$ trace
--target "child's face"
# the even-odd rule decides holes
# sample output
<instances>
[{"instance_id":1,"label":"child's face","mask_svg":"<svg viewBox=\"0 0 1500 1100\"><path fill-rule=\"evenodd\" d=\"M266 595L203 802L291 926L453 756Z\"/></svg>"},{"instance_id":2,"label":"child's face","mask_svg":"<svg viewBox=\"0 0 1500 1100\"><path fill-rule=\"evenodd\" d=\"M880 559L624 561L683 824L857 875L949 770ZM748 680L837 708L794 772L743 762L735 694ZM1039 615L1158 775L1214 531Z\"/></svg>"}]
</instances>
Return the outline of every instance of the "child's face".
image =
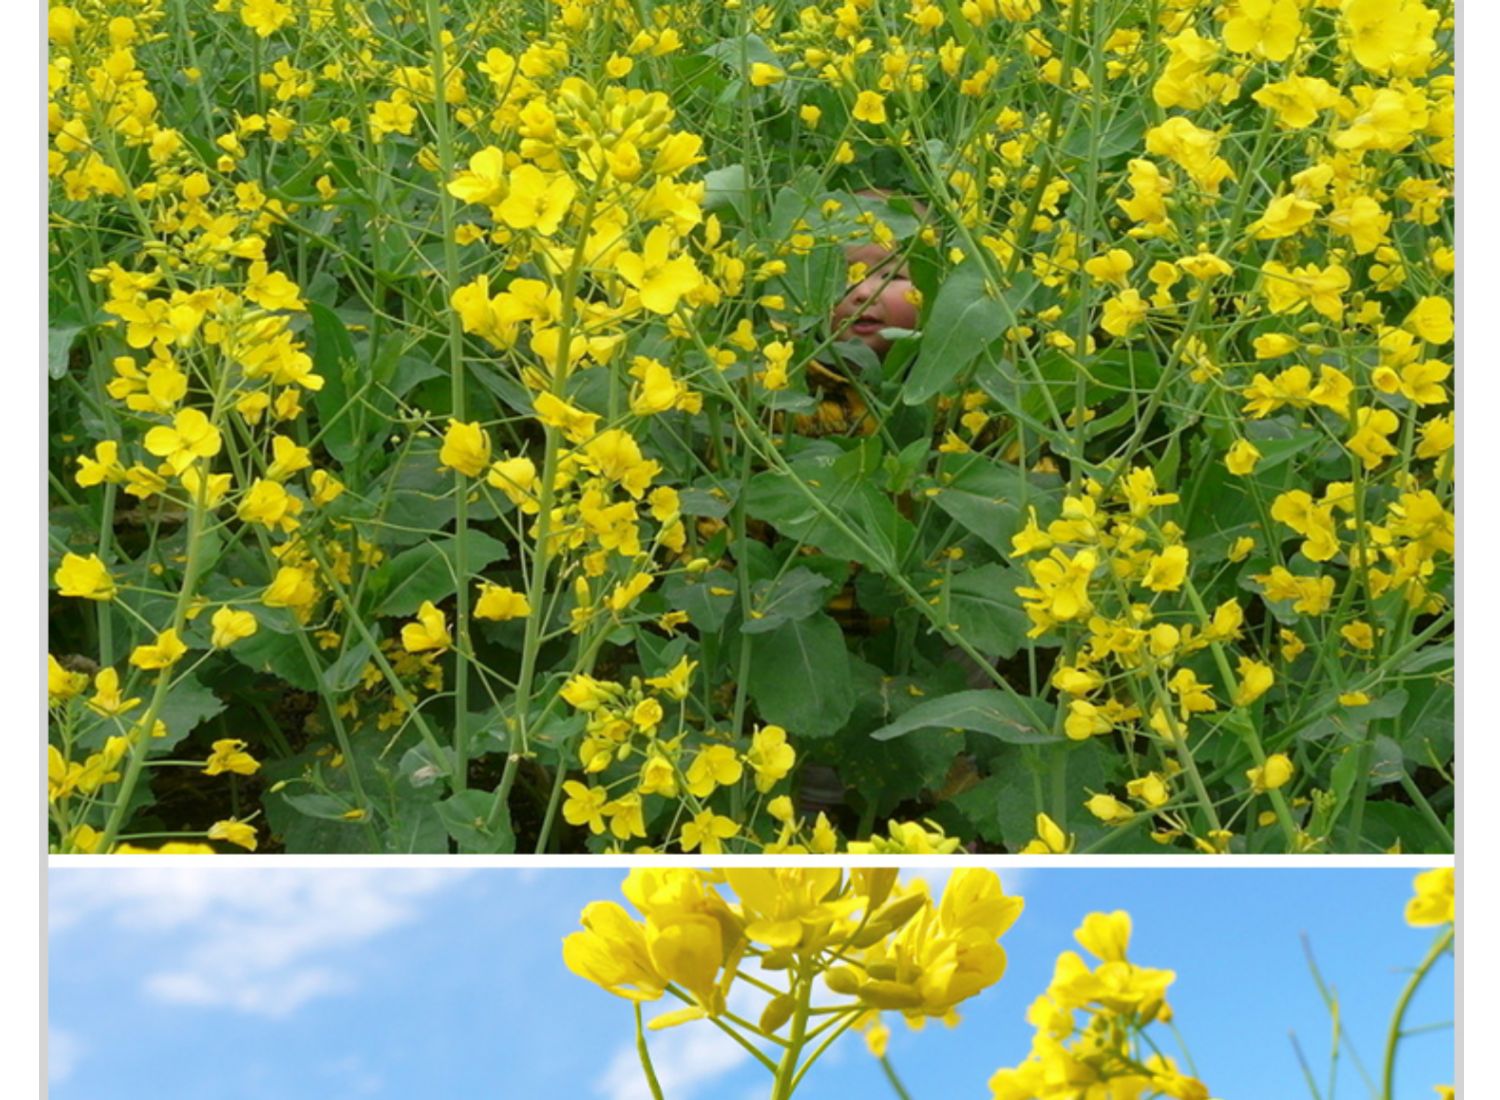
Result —
<instances>
[{"instance_id":1,"label":"child's face","mask_svg":"<svg viewBox=\"0 0 1500 1100\"><path fill-rule=\"evenodd\" d=\"M831 321L835 338L860 340L882 360L892 345L880 333L885 328L913 329L917 325L918 310L911 300L913 289L907 268L893 252L878 244L871 243L845 249L849 264L863 263L867 269L861 281L853 285L833 310Z\"/></svg>"}]
</instances>

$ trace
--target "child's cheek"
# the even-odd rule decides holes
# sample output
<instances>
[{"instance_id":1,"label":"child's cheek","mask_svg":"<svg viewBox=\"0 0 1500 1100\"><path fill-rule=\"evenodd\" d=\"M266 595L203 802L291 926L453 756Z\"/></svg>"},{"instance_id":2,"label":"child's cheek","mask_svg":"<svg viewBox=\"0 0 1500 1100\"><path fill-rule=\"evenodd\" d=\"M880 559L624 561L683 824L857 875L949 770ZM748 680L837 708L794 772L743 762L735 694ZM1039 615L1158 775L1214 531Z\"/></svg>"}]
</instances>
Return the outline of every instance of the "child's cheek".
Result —
<instances>
[{"instance_id":1,"label":"child's cheek","mask_svg":"<svg viewBox=\"0 0 1500 1100\"><path fill-rule=\"evenodd\" d=\"M914 287L889 287L885 296L886 316L892 327L914 328L919 312L919 295Z\"/></svg>"}]
</instances>

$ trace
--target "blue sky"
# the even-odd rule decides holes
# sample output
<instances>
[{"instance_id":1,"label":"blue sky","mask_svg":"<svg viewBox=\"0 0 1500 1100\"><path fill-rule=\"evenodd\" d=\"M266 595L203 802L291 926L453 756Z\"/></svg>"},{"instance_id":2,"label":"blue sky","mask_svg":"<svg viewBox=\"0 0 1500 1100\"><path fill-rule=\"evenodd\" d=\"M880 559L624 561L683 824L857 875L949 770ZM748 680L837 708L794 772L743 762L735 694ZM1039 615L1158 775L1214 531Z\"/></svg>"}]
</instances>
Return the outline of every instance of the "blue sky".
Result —
<instances>
[{"instance_id":1,"label":"blue sky","mask_svg":"<svg viewBox=\"0 0 1500 1100\"><path fill-rule=\"evenodd\" d=\"M623 870L303 869L178 865L53 870L49 875L51 1095L68 1097L342 1098L411 1096L645 1099L633 1053L629 1006L566 972L558 948L587 900L617 897ZM890 1055L916 1100L989 1096L984 1083L996 1067L1022 1059L1029 1043L1024 1008L1045 987L1057 952L1072 947L1071 932L1088 911L1126 908L1134 918L1133 961L1177 970L1171 999L1199 1070L1221 1100L1308 1097L1287 1034L1294 1029L1321 1083L1327 1081L1329 1020L1306 968L1298 933L1309 934L1324 975L1340 991L1345 1031L1373 1072L1377 1072L1386 1023L1409 968L1425 954L1432 931L1409 929L1401 917L1413 870L1183 869L1001 871L1008 892L1026 897L1026 912L1005 939L1011 966L1002 983L964 1006L962 1027L911 1033L895 1022ZM701 1023L652 1036L667 1100L752 1100L770 1092L764 1071ZM800 1100L892 1096L857 1036L835 1046L798 1091ZM1438 1030L1412 1038L1403 1050L1396 1096L1431 1097L1430 1085L1452 1080L1453 1032ZM1416 1025L1452 1020L1452 960L1442 962L1408 1017ZM1337 1096L1352 1099L1367 1095L1346 1053Z\"/></svg>"}]
</instances>

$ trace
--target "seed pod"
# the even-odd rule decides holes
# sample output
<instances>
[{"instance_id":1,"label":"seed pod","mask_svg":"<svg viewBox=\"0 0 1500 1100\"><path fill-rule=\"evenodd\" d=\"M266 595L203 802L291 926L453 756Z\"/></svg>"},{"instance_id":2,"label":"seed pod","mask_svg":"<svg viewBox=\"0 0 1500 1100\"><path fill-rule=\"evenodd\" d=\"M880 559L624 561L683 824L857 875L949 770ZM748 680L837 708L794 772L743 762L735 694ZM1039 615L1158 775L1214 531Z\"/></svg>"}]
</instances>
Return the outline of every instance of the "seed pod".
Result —
<instances>
[{"instance_id":1,"label":"seed pod","mask_svg":"<svg viewBox=\"0 0 1500 1100\"><path fill-rule=\"evenodd\" d=\"M878 909L885 901L897 880L899 872L896 868L870 868L853 871L853 878L857 889L869 898L869 904L872 909Z\"/></svg>"},{"instance_id":2,"label":"seed pod","mask_svg":"<svg viewBox=\"0 0 1500 1100\"><path fill-rule=\"evenodd\" d=\"M839 967L825 972L824 980L829 989L835 993L848 996L857 995L862 983L861 975L852 967Z\"/></svg>"},{"instance_id":3,"label":"seed pod","mask_svg":"<svg viewBox=\"0 0 1500 1100\"><path fill-rule=\"evenodd\" d=\"M895 901L881 909L873 919L872 923L881 922L887 925L893 930L901 928L928 904L928 897L922 893L912 893Z\"/></svg>"},{"instance_id":4,"label":"seed pod","mask_svg":"<svg viewBox=\"0 0 1500 1100\"><path fill-rule=\"evenodd\" d=\"M774 970L783 970L788 968L794 960L795 956L793 950L789 948L776 948L768 951L761 957L761 965L763 969Z\"/></svg>"},{"instance_id":5,"label":"seed pod","mask_svg":"<svg viewBox=\"0 0 1500 1100\"><path fill-rule=\"evenodd\" d=\"M877 917L867 922L849 942L851 946L860 949L866 949L883 940L893 929L891 925Z\"/></svg>"},{"instance_id":6,"label":"seed pod","mask_svg":"<svg viewBox=\"0 0 1500 1100\"><path fill-rule=\"evenodd\" d=\"M859 990L860 999L873 1007L882 1009L901 1010L918 1007L923 1003L922 995L912 986L893 981L879 980L865 983Z\"/></svg>"},{"instance_id":7,"label":"seed pod","mask_svg":"<svg viewBox=\"0 0 1500 1100\"><path fill-rule=\"evenodd\" d=\"M790 996L783 994L775 997L767 1004L760 1018L759 1025L762 1031L769 1033L773 1033L780 1029L790 1018L795 1008L795 1000Z\"/></svg>"}]
</instances>

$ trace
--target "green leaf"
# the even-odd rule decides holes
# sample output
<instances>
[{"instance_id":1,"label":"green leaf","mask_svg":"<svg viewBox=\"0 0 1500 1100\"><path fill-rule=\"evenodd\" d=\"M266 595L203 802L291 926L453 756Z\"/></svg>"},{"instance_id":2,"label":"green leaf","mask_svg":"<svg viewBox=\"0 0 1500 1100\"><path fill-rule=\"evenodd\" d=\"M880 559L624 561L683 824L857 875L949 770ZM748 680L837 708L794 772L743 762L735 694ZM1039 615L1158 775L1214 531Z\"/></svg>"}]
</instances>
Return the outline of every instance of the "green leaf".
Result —
<instances>
[{"instance_id":1,"label":"green leaf","mask_svg":"<svg viewBox=\"0 0 1500 1100\"><path fill-rule=\"evenodd\" d=\"M743 61L743 70L738 73L748 81L750 64L758 62L780 67L783 60L757 35L748 35L725 38L709 46L702 51L705 56L714 57L734 69L739 71Z\"/></svg>"},{"instance_id":2,"label":"green leaf","mask_svg":"<svg viewBox=\"0 0 1500 1100\"><path fill-rule=\"evenodd\" d=\"M235 643L229 650L232 657L255 671L275 676L304 691L319 691L320 687L318 674L309 664L295 634L282 634L269 630L260 630L252 636Z\"/></svg>"},{"instance_id":3,"label":"green leaf","mask_svg":"<svg viewBox=\"0 0 1500 1100\"><path fill-rule=\"evenodd\" d=\"M332 796L320 793L284 793L282 797L286 803L303 815L323 820L334 821L345 821L344 815L351 808L348 804Z\"/></svg>"},{"instance_id":4,"label":"green leaf","mask_svg":"<svg viewBox=\"0 0 1500 1100\"><path fill-rule=\"evenodd\" d=\"M1387 850L1399 841L1402 853L1421 853L1440 854L1453 852L1448 838L1434 828L1431 822L1416 808L1402 803L1375 800L1366 807L1363 841L1374 850ZM1451 833L1452 822L1451 817L1446 820Z\"/></svg>"},{"instance_id":5,"label":"green leaf","mask_svg":"<svg viewBox=\"0 0 1500 1100\"><path fill-rule=\"evenodd\" d=\"M966 455L963 461L930 499L953 519L1007 558L1012 553L1011 537L1026 523L1023 505L1035 505L1044 517L1055 507L1056 488L1039 482L1014 465L997 463L986 459Z\"/></svg>"},{"instance_id":6,"label":"green leaf","mask_svg":"<svg viewBox=\"0 0 1500 1100\"><path fill-rule=\"evenodd\" d=\"M60 379L66 374L73 344L80 333L84 330L85 326L80 324L71 324L48 328L48 374L53 379Z\"/></svg>"},{"instance_id":7,"label":"green leaf","mask_svg":"<svg viewBox=\"0 0 1500 1100\"><path fill-rule=\"evenodd\" d=\"M324 671L325 690L334 694L342 694L352 691L360 683L363 671L373 653L373 649L368 642L361 638ZM373 629L378 631L379 627L374 625Z\"/></svg>"},{"instance_id":8,"label":"green leaf","mask_svg":"<svg viewBox=\"0 0 1500 1100\"><path fill-rule=\"evenodd\" d=\"M437 811L450 836L458 843L461 852L475 854L507 854L515 851L515 837L510 824L508 812L502 814L500 820L492 828L487 822L494 798L492 793L474 789L455 793L437 805Z\"/></svg>"},{"instance_id":9,"label":"green leaf","mask_svg":"<svg viewBox=\"0 0 1500 1100\"><path fill-rule=\"evenodd\" d=\"M800 620L786 622L768 633L753 635L743 643L751 646L751 662L747 688L763 719L786 728L793 736L813 738L834 735L847 721L855 706L849 656L841 630L833 619L820 612Z\"/></svg>"},{"instance_id":10,"label":"green leaf","mask_svg":"<svg viewBox=\"0 0 1500 1100\"><path fill-rule=\"evenodd\" d=\"M866 563L884 570L902 554L915 536L915 529L898 511L889 497L868 479L871 472L861 475L842 469L843 459L831 464L824 455L798 461L790 473L770 469L754 476L746 485L746 510L752 517L772 524L780 533L821 549L830 556Z\"/></svg>"},{"instance_id":11,"label":"green leaf","mask_svg":"<svg viewBox=\"0 0 1500 1100\"><path fill-rule=\"evenodd\" d=\"M315 395L323 444L338 462L347 465L357 456L359 447L346 373L352 378L355 359L354 349L344 322L330 309L318 302L308 301L308 308L313 320L313 358L315 370L324 380L323 388Z\"/></svg>"},{"instance_id":12,"label":"green leaf","mask_svg":"<svg viewBox=\"0 0 1500 1100\"><path fill-rule=\"evenodd\" d=\"M452 774L456 766L456 755L453 749L445 746L436 751L428 744L424 742L409 748L401 759L398 770L400 776L415 790L430 788L446 775Z\"/></svg>"},{"instance_id":13,"label":"green leaf","mask_svg":"<svg viewBox=\"0 0 1500 1100\"><path fill-rule=\"evenodd\" d=\"M150 741L153 751L171 749L202 723L222 713L227 706L213 691L198 680L195 674L180 681L172 686L157 716L166 726L168 736Z\"/></svg>"},{"instance_id":14,"label":"green leaf","mask_svg":"<svg viewBox=\"0 0 1500 1100\"><path fill-rule=\"evenodd\" d=\"M1146 118L1143 109L1137 108L1120 112L1106 122L1097 137L1090 137L1090 127L1085 125L1075 128L1062 139L1061 150L1072 157L1087 158L1092 151L1100 161L1108 160L1141 147L1142 139L1146 126Z\"/></svg>"},{"instance_id":15,"label":"green leaf","mask_svg":"<svg viewBox=\"0 0 1500 1100\"><path fill-rule=\"evenodd\" d=\"M1019 571L1004 565L991 563L951 576L946 586L947 605L949 617L958 634L986 656L1008 658L1014 656L1026 642L1030 622L1014 589L1023 581Z\"/></svg>"},{"instance_id":16,"label":"green leaf","mask_svg":"<svg viewBox=\"0 0 1500 1100\"><path fill-rule=\"evenodd\" d=\"M758 582L751 589L751 617L740 626L741 632L747 634L759 634L768 632L788 621L804 619L822 609L826 599L822 592L832 584L831 579L803 567L797 567L780 578Z\"/></svg>"},{"instance_id":17,"label":"green leaf","mask_svg":"<svg viewBox=\"0 0 1500 1100\"><path fill-rule=\"evenodd\" d=\"M384 852L396 854L449 854L449 832L438 805L428 801L405 799L396 803L390 825L381 831L380 842Z\"/></svg>"},{"instance_id":18,"label":"green leaf","mask_svg":"<svg viewBox=\"0 0 1500 1100\"><path fill-rule=\"evenodd\" d=\"M456 511L453 496L455 475L450 471L440 469L438 442L429 440L405 450L371 496L376 510L363 516L372 525L369 535L387 546L411 545L425 540L452 521ZM494 513L483 498L471 499L468 518L472 521L493 517Z\"/></svg>"},{"instance_id":19,"label":"green leaf","mask_svg":"<svg viewBox=\"0 0 1500 1100\"><path fill-rule=\"evenodd\" d=\"M375 609L375 615L403 617L414 614L425 600L437 602L455 593L458 583L454 564L456 557L456 537L448 536L440 540L422 543L398 555L380 567L371 581L372 587L383 595ZM481 531L471 530L467 532L467 569L472 574L499 560L504 560L508 552L504 544Z\"/></svg>"},{"instance_id":20,"label":"green leaf","mask_svg":"<svg viewBox=\"0 0 1500 1100\"><path fill-rule=\"evenodd\" d=\"M705 194L703 205L705 210L712 211L727 205L735 210L743 220L748 220L749 199L746 183L746 171L743 164L732 164L708 172L704 174Z\"/></svg>"},{"instance_id":21,"label":"green leaf","mask_svg":"<svg viewBox=\"0 0 1500 1100\"><path fill-rule=\"evenodd\" d=\"M1402 713L1408 701L1408 692L1398 688L1381 694L1362 706L1347 707L1337 701L1337 691L1330 691L1312 706L1313 714L1321 714L1298 729L1297 736L1305 740L1321 740L1336 734L1351 742L1358 742L1364 740L1366 730L1371 720L1393 718Z\"/></svg>"},{"instance_id":22,"label":"green leaf","mask_svg":"<svg viewBox=\"0 0 1500 1100\"><path fill-rule=\"evenodd\" d=\"M909 405L921 404L947 389L958 375L973 362L983 348L1003 334L1013 314L987 292L985 273L979 263L971 261L955 269L943 283L924 326L922 348L903 387L902 400Z\"/></svg>"},{"instance_id":23,"label":"green leaf","mask_svg":"<svg viewBox=\"0 0 1500 1100\"><path fill-rule=\"evenodd\" d=\"M910 709L902 717L871 734L874 740L887 740L925 729L959 729L983 733L1012 744L1054 744L1060 741L1051 731L1053 705L1036 699L1028 700L1035 718L1014 698L995 688L961 692L928 700Z\"/></svg>"},{"instance_id":24,"label":"green leaf","mask_svg":"<svg viewBox=\"0 0 1500 1100\"><path fill-rule=\"evenodd\" d=\"M663 585L662 594L671 609L685 611L691 623L703 634L714 634L722 627L726 617L734 606L737 584L736 578L725 570L714 569L694 578L678 574L669 578Z\"/></svg>"},{"instance_id":25,"label":"green leaf","mask_svg":"<svg viewBox=\"0 0 1500 1100\"><path fill-rule=\"evenodd\" d=\"M994 774L952 798L956 809L969 821L984 840L994 844L1002 844L1011 851L1019 851L1032 838L1035 828L1035 804L1033 798L1033 774L1019 757L1019 750L1012 750L1018 756Z\"/></svg>"}]
</instances>

